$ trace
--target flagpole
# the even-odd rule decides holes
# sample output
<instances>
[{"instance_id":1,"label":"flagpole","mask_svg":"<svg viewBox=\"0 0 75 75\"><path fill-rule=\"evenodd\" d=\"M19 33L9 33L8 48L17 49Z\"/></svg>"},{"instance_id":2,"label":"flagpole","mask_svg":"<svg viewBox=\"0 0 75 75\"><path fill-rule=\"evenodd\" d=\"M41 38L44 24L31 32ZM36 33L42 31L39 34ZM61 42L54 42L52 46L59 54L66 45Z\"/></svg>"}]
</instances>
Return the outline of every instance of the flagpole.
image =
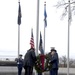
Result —
<instances>
[{"instance_id":1,"label":"flagpole","mask_svg":"<svg viewBox=\"0 0 75 75\"><path fill-rule=\"evenodd\" d=\"M45 22L44 23L44 54L45 52ZM44 11L45 13L45 8L46 2L44 2ZM45 19L43 20L45 21Z\"/></svg>"},{"instance_id":2,"label":"flagpole","mask_svg":"<svg viewBox=\"0 0 75 75\"><path fill-rule=\"evenodd\" d=\"M36 27L36 57L38 54L38 41L39 29L39 0L37 0L37 20L36 24L37 22ZM35 72L35 75L37 75L37 72Z\"/></svg>"},{"instance_id":3,"label":"flagpole","mask_svg":"<svg viewBox=\"0 0 75 75\"><path fill-rule=\"evenodd\" d=\"M44 55L45 53L45 21L44 23ZM45 74L43 73L42 73L43 75ZM44 63L44 65L45 65L45 64Z\"/></svg>"},{"instance_id":4,"label":"flagpole","mask_svg":"<svg viewBox=\"0 0 75 75\"><path fill-rule=\"evenodd\" d=\"M20 49L20 25L18 25L18 57L19 59ZM20 0L18 0L18 3L20 3Z\"/></svg>"},{"instance_id":5,"label":"flagpole","mask_svg":"<svg viewBox=\"0 0 75 75\"><path fill-rule=\"evenodd\" d=\"M45 53L45 35L46 27L45 18L44 20L44 55ZM44 9L45 7L44 13L46 10L46 2L44 2ZM42 74L44 75L44 73ZM45 15L44 14L44 16L45 16Z\"/></svg>"},{"instance_id":6,"label":"flagpole","mask_svg":"<svg viewBox=\"0 0 75 75\"><path fill-rule=\"evenodd\" d=\"M70 44L70 31L71 19L71 11L70 4L70 0L68 0L69 4L68 11L68 48L67 61L67 75L69 75L69 56Z\"/></svg>"},{"instance_id":7,"label":"flagpole","mask_svg":"<svg viewBox=\"0 0 75 75\"><path fill-rule=\"evenodd\" d=\"M69 34L70 30L69 24L70 25L68 20L68 50L67 61L67 75L69 75L69 40L70 32Z\"/></svg>"},{"instance_id":8,"label":"flagpole","mask_svg":"<svg viewBox=\"0 0 75 75\"><path fill-rule=\"evenodd\" d=\"M46 2L44 2L44 54L45 52L45 34L47 23L47 19L46 21L47 16L46 9Z\"/></svg>"},{"instance_id":9,"label":"flagpole","mask_svg":"<svg viewBox=\"0 0 75 75\"><path fill-rule=\"evenodd\" d=\"M69 75L69 38L70 32L69 34L70 31L69 22L68 20L68 50L67 61L67 75Z\"/></svg>"},{"instance_id":10,"label":"flagpole","mask_svg":"<svg viewBox=\"0 0 75 75\"><path fill-rule=\"evenodd\" d=\"M39 29L39 0L37 0L37 20L36 33L36 55L38 55L38 41Z\"/></svg>"},{"instance_id":11,"label":"flagpole","mask_svg":"<svg viewBox=\"0 0 75 75\"><path fill-rule=\"evenodd\" d=\"M18 57L19 59L20 49L20 25L18 25Z\"/></svg>"},{"instance_id":12,"label":"flagpole","mask_svg":"<svg viewBox=\"0 0 75 75\"><path fill-rule=\"evenodd\" d=\"M45 22L44 24L44 54L45 52Z\"/></svg>"}]
</instances>

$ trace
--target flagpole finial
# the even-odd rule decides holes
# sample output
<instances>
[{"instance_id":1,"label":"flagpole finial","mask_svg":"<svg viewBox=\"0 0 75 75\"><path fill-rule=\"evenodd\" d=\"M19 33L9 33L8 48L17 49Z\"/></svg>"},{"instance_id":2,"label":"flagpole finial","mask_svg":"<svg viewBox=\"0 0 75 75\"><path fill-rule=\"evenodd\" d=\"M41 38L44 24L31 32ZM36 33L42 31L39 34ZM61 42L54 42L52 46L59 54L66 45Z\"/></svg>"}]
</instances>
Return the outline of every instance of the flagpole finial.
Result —
<instances>
[{"instance_id":1,"label":"flagpole finial","mask_svg":"<svg viewBox=\"0 0 75 75\"><path fill-rule=\"evenodd\" d=\"M70 0L67 1L70 2Z\"/></svg>"},{"instance_id":2,"label":"flagpole finial","mask_svg":"<svg viewBox=\"0 0 75 75\"><path fill-rule=\"evenodd\" d=\"M46 0L44 3L44 6L46 6Z\"/></svg>"},{"instance_id":3,"label":"flagpole finial","mask_svg":"<svg viewBox=\"0 0 75 75\"><path fill-rule=\"evenodd\" d=\"M20 3L20 0L18 0L18 3Z\"/></svg>"},{"instance_id":4,"label":"flagpole finial","mask_svg":"<svg viewBox=\"0 0 75 75\"><path fill-rule=\"evenodd\" d=\"M20 2L21 1L17 2L20 3Z\"/></svg>"}]
</instances>

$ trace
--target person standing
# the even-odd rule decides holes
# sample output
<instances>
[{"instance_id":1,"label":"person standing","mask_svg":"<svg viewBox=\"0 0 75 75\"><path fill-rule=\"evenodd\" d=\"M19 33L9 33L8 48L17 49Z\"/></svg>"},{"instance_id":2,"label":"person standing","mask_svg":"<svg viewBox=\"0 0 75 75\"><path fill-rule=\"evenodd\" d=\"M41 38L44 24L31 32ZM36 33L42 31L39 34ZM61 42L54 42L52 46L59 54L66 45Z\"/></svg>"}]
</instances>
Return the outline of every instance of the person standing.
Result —
<instances>
[{"instance_id":1,"label":"person standing","mask_svg":"<svg viewBox=\"0 0 75 75\"><path fill-rule=\"evenodd\" d=\"M21 75L23 67L23 62L22 55L20 53L18 60L17 58L17 63L18 71L18 75Z\"/></svg>"},{"instance_id":2,"label":"person standing","mask_svg":"<svg viewBox=\"0 0 75 75\"><path fill-rule=\"evenodd\" d=\"M27 52L24 57L24 63L25 75L32 75L33 73L33 67L35 63L36 59L35 50L34 48L30 48Z\"/></svg>"},{"instance_id":3,"label":"person standing","mask_svg":"<svg viewBox=\"0 0 75 75\"><path fill-rule=\"evenodd\" d=\"M52 48L51 50L51 54L52 56L50 62L51 64L52 62L52 67L50 71L50 75L58 75L58 68L59 60L57 50L56 52L55 48Z\"/></svg>"}]
</instances>

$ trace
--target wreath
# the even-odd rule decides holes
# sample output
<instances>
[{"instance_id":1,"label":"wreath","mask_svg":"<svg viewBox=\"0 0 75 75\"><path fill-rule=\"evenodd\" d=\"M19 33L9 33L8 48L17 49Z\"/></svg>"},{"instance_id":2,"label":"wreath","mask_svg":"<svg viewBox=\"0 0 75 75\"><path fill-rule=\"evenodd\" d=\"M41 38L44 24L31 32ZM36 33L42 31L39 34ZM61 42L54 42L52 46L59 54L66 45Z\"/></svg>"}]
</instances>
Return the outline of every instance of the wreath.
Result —
<instances>
[{"instance_id":1,"label":"wreath","mask_svg":"<svg viewBox=\"0 0 75 75\"><path fill-rule=\"evenodd\" d=\"M38 73L40 73L44 72L44 68L42 67L41 58L40 59L41 55L39 55L35 58L37 58L36 65L35 63L35 68ZM43 54L43 56L44 56L44 55Z\"/></svg>"},{"instance_id":2,"label":"wreath","mask_svg":"<svg viewBox=\"0 0 75 75\"><path fill-rule=\"evenodd\" d=\"M45 60L46 58L45 65L45 71L50 71L52 67L51 58L51 56L49 52L47 55L46 53Z\"/></svg>"},{"instance_id":3,"label":"wreath","mask_svg":"<svg viewBox=\"0 0 75 75\"><path fill-rule=\"evenodd\" d=\"M39 54L37 57L37 60L35 65L35 69L38 73L42 73L43 72L48 71L52 68L52 64L50 62L50 58L51 58L49 54L43 55Z\"/></svg>"}]
</instances>

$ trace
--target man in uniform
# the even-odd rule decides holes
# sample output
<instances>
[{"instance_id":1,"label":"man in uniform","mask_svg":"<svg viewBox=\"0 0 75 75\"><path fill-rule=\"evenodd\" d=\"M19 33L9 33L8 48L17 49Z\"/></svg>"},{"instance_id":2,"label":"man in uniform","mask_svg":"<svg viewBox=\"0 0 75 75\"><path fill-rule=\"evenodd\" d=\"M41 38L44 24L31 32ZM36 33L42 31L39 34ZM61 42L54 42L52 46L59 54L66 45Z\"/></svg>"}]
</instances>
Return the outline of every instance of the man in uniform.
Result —
<instances>
[{"instance_id":1,"label":"man in uniform","mask_svg":"<svg viewBox=\"0 0 75 75\"><path fill-rule=\"evenodd\" d=\"M17 58L17 63L18 71L18 75L21 75L23 66L23 62L22 55L20 53L18 60Z\"/></svg>"},{"instance_id":2,"label":"man in uniform","mask_svg":"<svg viewBox=\"0 0 75 75\"><path fill-rule=\"evenodd\" d=\"M51 53L52 57L51 58L50 63L52 63L52 69L50 71L50 75L58 75L58 67L59 61L58 54L54 47L51 48Z\"/></svg>"}]
</instances>

